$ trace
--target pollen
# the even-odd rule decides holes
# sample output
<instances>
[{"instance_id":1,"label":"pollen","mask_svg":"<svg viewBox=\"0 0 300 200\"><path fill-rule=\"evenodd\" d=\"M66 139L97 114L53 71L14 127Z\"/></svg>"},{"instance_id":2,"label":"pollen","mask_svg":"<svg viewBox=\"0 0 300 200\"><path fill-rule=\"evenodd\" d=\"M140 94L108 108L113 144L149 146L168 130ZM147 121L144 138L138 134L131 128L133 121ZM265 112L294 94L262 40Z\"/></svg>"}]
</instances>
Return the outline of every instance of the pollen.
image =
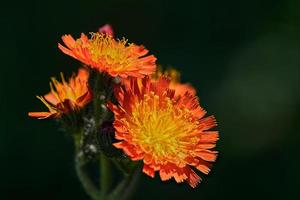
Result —
<instances>
[{"instance_id":1,"label":"pollen","mask_svg":"<svg viewBox=\"0 0 300 200\"><path fill-rule=\"evenodd\" d=\"M139 62L139 58L134 56L131 56L135 53L133 51L135 50L133 44L128 44L128 39L127 41L124 37L122 40L117 40L113 39L110 35L98 33L91 33L91 45L87 48L90 50L91 54L92 60L97 61L102 61L104 65L105 64L108 64L104 67L107 69L114 68L114 70L118 71L130 68L130 67L133 63L137 64Z\"/></svg>"},{"instance_id":2,"label":"pollen","mask_svg":"<svg viewBox=\"0 0 300 200\"><path fill-rule=\"evenodd\" d=\"M173 106L172 101L168 98L160 99L158 95L154 95L153 91L150 95L145 95L143 100L134 106L132 112L132 123L136 125L129 128L129 130L133 135L132 141L141 147L141 149L147 153L151 153L156 163L162 164L165 162L185 163L184 158L185 160L188 149L185 148L185 143L184 138L187 136L197 128L197 123L189 121L188 117L191 117L187 109L180 110Z\"/></svg>"},{"instance_id":3,"label":"pollen","mask_svg":"<svg viewBox=\"0 0 300 200\"><path fill-rule=\"evenodd\" d=\"M91 40L91 45L89 46L92 56L94 60L98 60L101 56L107 59L112 59L112 61L118 61L121 63L126 62L126 55L127 57L129 53L130 52L126 51L126 45L129 41L124 38L121 40L115 41L110 35L98 33L91 33L91 37L90 42Z\"/></svg>"}]
</instances>

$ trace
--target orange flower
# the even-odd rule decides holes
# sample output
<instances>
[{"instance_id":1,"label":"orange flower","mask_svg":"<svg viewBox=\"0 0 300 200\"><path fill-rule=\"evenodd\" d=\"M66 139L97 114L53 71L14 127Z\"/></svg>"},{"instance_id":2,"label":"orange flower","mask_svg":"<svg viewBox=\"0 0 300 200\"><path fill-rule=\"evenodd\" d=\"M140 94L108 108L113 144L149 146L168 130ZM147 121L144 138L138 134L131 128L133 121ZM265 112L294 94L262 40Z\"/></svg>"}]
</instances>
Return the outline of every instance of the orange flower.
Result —
<instances>
[{"instance_id":1,"label":"orange flower","mask_svg":"<svg viewBox=\"0 0 300 200\"><path fill-rule=\"evenodd\" d=\"M106 72L114 77L119 76L122 78L126 78L127 76L138 77L143 77L151 74L155 72L156 66L155 62L156 58L152 55L144 56L149 52L143 46L139 46L134 44L128 44L126 39L119 40L115 40L111 35L103 33L91 33L91 38L89 38L84 34L82 33L80 38L76 40L70 35L66 35L62 36L62 40L67 47L65 47L60 44L58 46L64 53L88 65L92 68L96 69L102 72Z\"/></svg>"},{"instance_id":2,"label":"orange flower","mask_svg":"<svg viewBox=\"0 0 300 200\"><path fill-rule=\"evenodd\" d=\"M141 80L132 78L119 87L115 86L115 95L118 102L118 106L108 102L109 109L113 111L115 116L114 127L116 131L116 139L122 140L114 144L115 147L121 149L133 160L143 160L144 163L143 172L152 177L155 175L155 171L159 171L159 175L163 181L174 178L177 183L186 181L190 186L195 187L202 180L193 169L197 169L203 173L208 174L210 170L210 162L216 161L217 152L212 150L218 138L218 132L209 130L217 125L214 116L204 117L206 111L201 108L196 97L190 93L186 93L182 96L174 95L175 91L170 89L169 81L166 77L161 77L155 82L150 80L149 75Z\"/></svg>"},{"instance_id":3,"label":"orange flower","mask_svg":"<svg viewBox=\"0 0 300 200\"><path fill-rule=\"evenodd\" d=\"M156 73L152 75L152 79L156 81L159 77L164 76L170 77L170 86L169 84L170 89L176 90L175 91L176 95L183 95L186 93L184 92L189 92L190 94L195 95L196 93L196 89L189 84L187 83L180 83L180 72L173 68L168 68L167 70L163 71L161 67L159 67L156 72Z\"/></svg>"},{"instance_id":4,"label":"orange flower","mask_svg":"<svg viewBox=\"0 0 300 200\"><path fill-rule=\"evenodd\" d=\"M92 95L87 83L89 75L88 71L83 68L80 68L77 76L74 75L70 78L68 83L66 82L62 73L61 74L62 83L58 82L55 78L52 78L52 83L50 82L51 91L47 94L43 96L37 96L37 98L41 100L47 107L49 110L49 112L30 112L27 114L31 117L36 117L40 119L43 119L51 117L60 117L63 113L67 113L73 110L79 109L83 107L92 100Z\"/></svg>"}]
</instances>

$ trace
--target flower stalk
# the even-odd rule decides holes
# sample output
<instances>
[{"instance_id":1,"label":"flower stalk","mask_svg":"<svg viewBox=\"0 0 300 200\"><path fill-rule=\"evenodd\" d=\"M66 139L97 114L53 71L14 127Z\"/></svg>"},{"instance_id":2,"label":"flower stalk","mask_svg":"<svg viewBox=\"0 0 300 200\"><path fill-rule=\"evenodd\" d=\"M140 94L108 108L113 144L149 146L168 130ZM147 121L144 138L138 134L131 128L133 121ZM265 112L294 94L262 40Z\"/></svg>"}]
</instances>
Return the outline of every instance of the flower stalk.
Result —
<instances>
[{"instance_id":1,"label":"flower stalk","mask_svg":"<svg viewBox=\"0 0 300 200\"><path fill-rule=\"evenodd\" d=\"M100 169L100 188L101 194L102 196L106 196L108 193L110 189L111 183L111 168L110 163L107 157L103 154L101 154L100 157L99 161L101 162L99 163Z\"/></svg>"},{"instance_id":2,"label":"flower stalk","mask_svg":"<svg viewBox=\"0 0 300 200\"><path fill-rule=\"evenodd\" d=\"M87 194L94 200L100 200L101 194L100 192L96 187L90 178L85 169L85 165L83 161L82 161L78 155L76 156L75 157L75 167L76 173L82 185L82 186Z\"/></svg>"},{"instance_id":3,"label":"flower stalk","mask_svg":"<svg viewBox=\"0 0 300 200\"><path fill-rule=\"evenodd\" d=\"M140 176L140 167L136 168L133 173L127 174L123 173L123 178L115 188L111 190L111 170L112 166L111 160L104 155L100 156L99 163L99 189L91 178L89 174L86 169L87 162L82 159L80 153L75 156L75 165L76 173L85 191L91 199L96 200L125 200L129 199L132 195L136 188L137 183Z\"/></svg>"}]
</instances>

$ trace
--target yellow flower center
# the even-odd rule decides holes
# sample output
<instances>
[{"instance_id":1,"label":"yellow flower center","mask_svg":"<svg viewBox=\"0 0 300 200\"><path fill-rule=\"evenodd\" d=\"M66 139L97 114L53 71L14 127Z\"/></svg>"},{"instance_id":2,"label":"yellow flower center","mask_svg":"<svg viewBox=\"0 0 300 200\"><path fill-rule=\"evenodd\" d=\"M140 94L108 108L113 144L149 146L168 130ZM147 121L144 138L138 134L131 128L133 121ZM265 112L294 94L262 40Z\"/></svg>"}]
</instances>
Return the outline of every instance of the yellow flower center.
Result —
<instances>
[{"instance_id":1,"label":"yellow flower center","mask_svg":"<svg viewBox=\"0 0 300 200\"><path fill-rule=\"evenodd\" d=\"M145 95L143 100L135 104L132 111L132 120L133 126L130 126L130 132L133 137L133 142L140 146L145 153L150 154L156 162L162 164L166 162L185 163L184 159L185 159L189 151L188 146L198 141L196 138L189 138L188 136L194 133L197 127L198 122L192 119L191 115L187 109L181 109L176 107L169 97L162 97L166 99L159 99L159 96L152 93L151 94Z\"/></svg>"},{"instance_id":2,"label":"yellow flower center","mask_svg":"<svg viewBox=\"0 0 300 200\"><path fill-rule=\"evenodd\" d=\"M51 78L52 82L52 83L50 82L51 93L61 102L62 102L67 99L71 100L72 102L76 102L76 100L79 96L78 91L76 91L76 88L72 88L65 80L64 76L61 72L61 75L62 83L61 83L54 77ZM53 86L54 84L54 88Z\"/></svg>"},{"instance_id":3,"label":"yellow flower center","mask_svg":"<svg viewBox=\"0 0 300 200\"><path fill-rule=\"evenodd\" d=\"M131 64L137 61L138 61L138 56L133 54L132 49L134 45L130 43L128 46L127 40L123 38L122 40L116 40L112 37L106 34L98 33L91 33L90 45L88 45L88 48L91 53L91 56L93 61L102 63L104 66L102 67L113 67L116 71L127 67Z\"/></svg>"}]
</instances>

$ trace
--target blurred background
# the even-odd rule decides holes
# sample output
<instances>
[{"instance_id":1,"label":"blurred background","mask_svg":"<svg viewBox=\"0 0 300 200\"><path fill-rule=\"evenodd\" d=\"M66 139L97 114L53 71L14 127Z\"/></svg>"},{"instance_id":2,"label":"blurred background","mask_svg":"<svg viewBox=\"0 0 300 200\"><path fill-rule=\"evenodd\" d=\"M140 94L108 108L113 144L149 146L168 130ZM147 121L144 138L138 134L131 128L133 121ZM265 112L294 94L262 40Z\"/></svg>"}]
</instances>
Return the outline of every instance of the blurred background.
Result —
<instances>
[{"instance_id":1,"label":"blurred background","mask_svg":"<svg viewBox=\"0 0 300 200\"><path fill-rule=\"evenodd\" d=\"M59 200L71 199L76 200L88 199L76 177L73 166L73 147L70 138L58 130L54 121L50 120L43 121L27 118L27 111L40 111L45 108L34 96L38 94L43 94L49 91L48 81L50 76L58 75L61 70L68 75L79 67L79 63L59 51L57 45L62 34L70 33L77 37L83 32L97 31L98 27L106 23L112 24L118 37L125 37L138 44L144 44L158 59L158 63L167 66L174 66L182 72L183 82L189 82L197 88L201 105L211 114L215 115L219 124L220 138L217 147L220 155L209 176L204 176L204 180L196 189L192 189L186 184L177 184L173 181L161 183L160 178L152 179L143 175L137 192L133 199L218 199L222 198L243 199L265 198L270 199L289 199L298 195L300 182L299 134L300 104L300 0L250 0L180 1L154 0L150 1L132 0L100 0L46 1L28 0L26 1L11 1L1 4L1 42L0 145L0 200L28 199Z\"/></svg>"}]
</instances>

